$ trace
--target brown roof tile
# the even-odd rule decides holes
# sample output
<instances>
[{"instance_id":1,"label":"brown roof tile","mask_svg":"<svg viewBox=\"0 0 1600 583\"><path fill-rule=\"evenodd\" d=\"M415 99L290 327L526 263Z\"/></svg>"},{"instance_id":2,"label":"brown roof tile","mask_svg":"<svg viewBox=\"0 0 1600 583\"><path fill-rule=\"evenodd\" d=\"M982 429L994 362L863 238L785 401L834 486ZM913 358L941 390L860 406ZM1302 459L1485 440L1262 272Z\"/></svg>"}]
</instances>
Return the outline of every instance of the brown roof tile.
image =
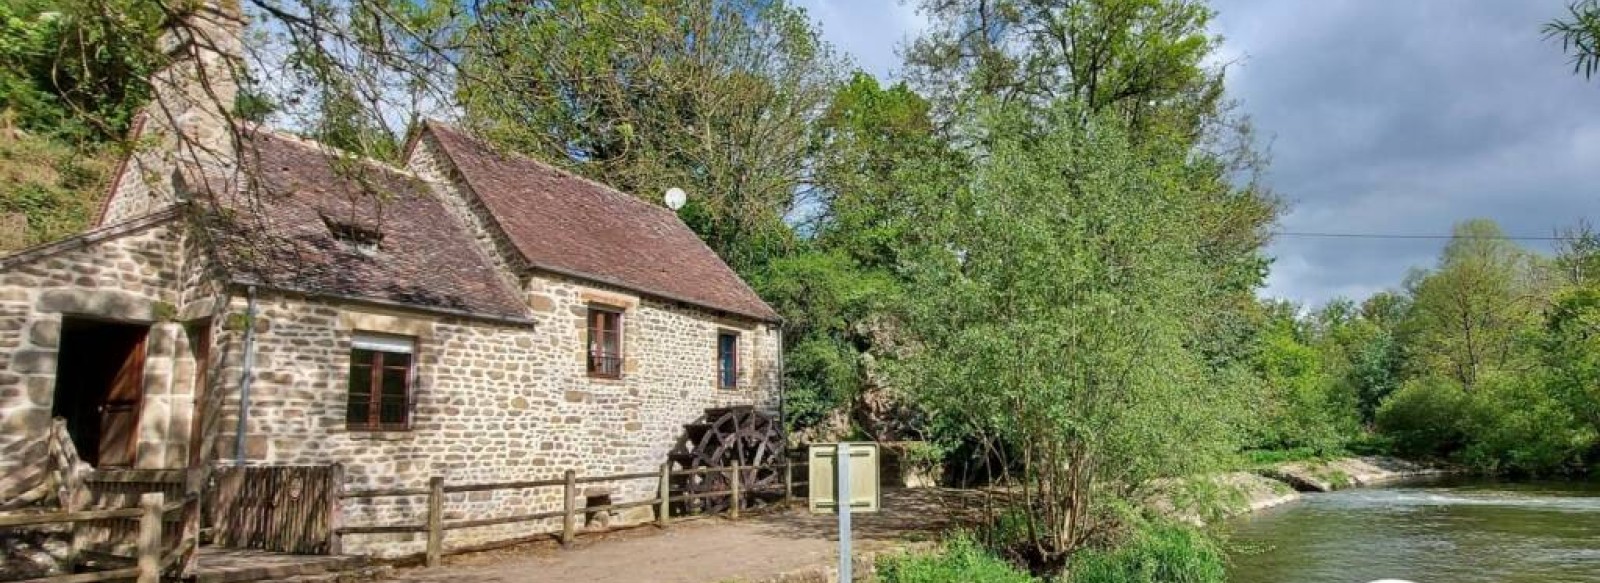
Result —
<instances>
[{"instance_id":1,"label":"brown roof tile","mask_svg":"<svg viewBox=\"0 0 1600 583\"><path fill-rule=\"evenodd\" d=\"M224 212L214 213L208 222L218 236L218 256L236 280L313 293L362 298L518 320L525 318L525 310L515 293L423 181L405 172L375 162L335 157L316 144L258 129L244 129L241 162L253 183L248 189L227 189L233 194L219 197ZM366 250L336 238L330 229L351 224L383 233L376 250Z\"/></svg>"},{"instance_id":2,"label":"brown roof tile","mask_svg":"<svg viewBox=\"0 0 1600 583\"><path fill-rule=\"evenodd\" d=\"M614 285L657 296L763 320L774 321L779 316L673 212L598 183L522 156L502 154L457 129L432 122L426 125L525 260L534 267Z\"/></svg>"}]
</instances>

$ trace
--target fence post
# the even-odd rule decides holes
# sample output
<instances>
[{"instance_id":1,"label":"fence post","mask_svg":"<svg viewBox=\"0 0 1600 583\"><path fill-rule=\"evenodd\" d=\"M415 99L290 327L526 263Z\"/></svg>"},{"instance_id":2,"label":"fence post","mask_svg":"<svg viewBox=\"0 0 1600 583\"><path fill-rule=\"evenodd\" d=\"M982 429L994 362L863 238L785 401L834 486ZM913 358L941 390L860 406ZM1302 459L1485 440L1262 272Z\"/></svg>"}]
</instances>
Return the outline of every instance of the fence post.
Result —
<instances>
[{"instance_id":1,"label":"fence post","mask_svg":"<svg viewBox=\"0 0 1600 583\"><path fill-rule=\"evenodd\" d=\"M730 513L730 518L736 520L740 517L741 495L740 477L741 473L741 464L736 460L733 464L730 483L731 487L730 498L731 496Z\"/></svg>"},{"instance_id":2,"label":"fence post","mask_svg":"<svg viewBox=\"0 0 1600 583\"><path fill-rule=\"evenodd\" d=\"M428 504L429 504L427 520L428 537L427 542L426 561L427 567L437 567L441 564L443 531L442 525L444 486L444 476L432 476L429 482L430 490Z\"/></svg>"},{"instance_id":3,"label":"fence post","mask_svg":"<svg viewBox=\"0 0 1600 583\"><path fill-rule=\"evenodd\" d=\"M793 459L786 449L784 456L784 505L792 505L793 491Z\"/></svg>"},{"instance_id":4,"label":"fence post","mask_svg":"<svg viewBox=\"0 0 1600 583\"><path fill-rule=\"evenodd\" d=\"M193 576L198 568L199 538L201 528L202 510L202 496L207 475L205 468L191 468L185 472L184 501L182 512L182 525L181 536L176 548L185 550L179 564L178 576L183 579Z\"/></svg>"},{"instance_id":5,"label":"fence post","mask_svg":"<svg viewBox=\"0 0 1600 583\"><path fill-rule=\"evenodd\" d=\"M159 492L140 494L140 505L142 512L139 523L140 529L137 541L137 583L160 583L160 562L161 557L164 495Z\"/></svg>"},{"instance_id":6,"label":"fence post","mask_svg":"<svg viewBox=\"0 0 1600 583\"><path fill-rule=\"evenodd\" d=\"M659 491L659 503L657 521L659 527L665 528L670 523L670 480L671 464L670 463L663 463L660 468Z\"/></svg>"},{"instance_id":7,"label":"fence post","mask_svg":"<svg viewBox=\"0 0 1600 583\"><path fill-rule=\"evenodd\" d=\"M343 527L342 504L342 498L344 486L344 469L341 463L335 463L330 467L327 486L324 491L325 497L324 503L328 513L328 554L333 555L342 555L342 536L339 531Z\"/></svg>"},{"instance_id":8,"label":"fence post","mask_svg":"<svg viewBox=\"0 0 1600 583\"><path fill-rule=\"evenodd\" d=\"M562 547L569 547L575 538L576 518L576 479L575 470L569 469L565 471L563 528L561 538Z\"/></svg>"}]
</instances>

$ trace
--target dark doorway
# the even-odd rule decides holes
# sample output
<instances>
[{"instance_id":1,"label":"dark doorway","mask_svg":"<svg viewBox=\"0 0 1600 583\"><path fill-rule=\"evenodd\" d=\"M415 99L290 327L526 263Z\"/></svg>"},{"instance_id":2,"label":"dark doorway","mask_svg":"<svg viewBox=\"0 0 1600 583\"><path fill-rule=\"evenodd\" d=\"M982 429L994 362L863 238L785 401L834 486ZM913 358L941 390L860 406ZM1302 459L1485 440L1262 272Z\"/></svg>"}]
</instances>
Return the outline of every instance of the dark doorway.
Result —
<instances>
[{"instance_id":1,"label":"dark doorway","mask_svg":"<svg viewBox=\"0 0 1600 583\"><path fill-rule=\"evenodd\" d=\"M193 398L188 457L189 467L194 468L202 467L203 461L204 432L206 427L205 414L207 407L211 340L211 320L205 319L186 326L186 333L195 365L192 394Z\"/></svg>"},{"instance_id":2,"label":"dark doorway","mask_svg":"<svg viewBox=\"0 0 1600 583\"><path fill-rule=\"evenodd\" d=\"M68 317L63 321L52 415L66 419L69 433L81 459L97 467L131 467L136 457L139 417L143 394L145 346L150 327Z\"/></svg>"}]
</instances>

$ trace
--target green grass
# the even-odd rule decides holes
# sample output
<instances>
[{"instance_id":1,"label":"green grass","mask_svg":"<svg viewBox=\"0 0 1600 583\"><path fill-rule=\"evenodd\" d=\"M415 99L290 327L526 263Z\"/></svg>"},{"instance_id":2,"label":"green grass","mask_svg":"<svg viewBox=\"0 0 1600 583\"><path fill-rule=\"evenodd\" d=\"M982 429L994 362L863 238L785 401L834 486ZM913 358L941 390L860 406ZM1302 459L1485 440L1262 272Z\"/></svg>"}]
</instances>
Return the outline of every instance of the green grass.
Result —
<instances>
[{"instance_id":1,"label":"green grass","mask_svg":"<svg viewBox=\"0 0 1600 583\"><path fill-rule=\"evenodd\" d=\"M1217 544L1198 530L1178 525L1154 525L1146 527L1125 543L1113 549L1080 551L1072 560L1064 583L1223 583L1225 579L1225 558Z\"/></svg>"},{"instance_id":2,"label":"green grass","mask_svg":"<svg viewBox=\"0 0 1600 583\"><path fill-rule=\"evenodd\" d=\"M1070 560L1067 572L1058 578L1040 579L998 555L971 533L953 534L937 551L881 557L877 566L876 583L1225 583L1225 558L1219 545L1202 531L1185 525L1145 523L1119 545L1106 549L1086 549L1078 551Z\"/></svg>"},{"instance_id":3,"label":"green grass","mask_svg":"<svg viewBox=\"0 0 1600 583\"><path fill-rule=\"evenodd\" d=\"M890 556L879 560L877 580L881 583L953 583L972 582L995 583L1040 583L1036 579L985 549L971 535L961 534L950 538L941 550L930 553Z\"/></svg>"}]
</instances>

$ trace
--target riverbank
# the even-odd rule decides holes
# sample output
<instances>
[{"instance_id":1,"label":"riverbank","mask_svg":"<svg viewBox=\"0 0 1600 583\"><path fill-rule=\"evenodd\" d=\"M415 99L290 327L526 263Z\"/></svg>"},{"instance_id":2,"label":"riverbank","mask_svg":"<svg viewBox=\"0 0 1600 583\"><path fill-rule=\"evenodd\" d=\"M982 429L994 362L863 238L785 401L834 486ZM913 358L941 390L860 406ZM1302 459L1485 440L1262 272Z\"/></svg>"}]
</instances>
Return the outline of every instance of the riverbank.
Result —
<instances>
[{"instance_id":1,"label":"riverbank","mask_svg":"<svg viewBox=\"0 0 1600 583\"><path fill-rule=\"evenodd\" d=\"M1286 462L1249 470L1228 472L1159 488L1149 504L1164 515L1196 526L1293 502L1310 492L1329 492L1349 488L1379 485L1409 479L1459 473L1455 468L1417 463L1386 456L1359 456L1327 460Z\"/></svg>"}]
</instances>

